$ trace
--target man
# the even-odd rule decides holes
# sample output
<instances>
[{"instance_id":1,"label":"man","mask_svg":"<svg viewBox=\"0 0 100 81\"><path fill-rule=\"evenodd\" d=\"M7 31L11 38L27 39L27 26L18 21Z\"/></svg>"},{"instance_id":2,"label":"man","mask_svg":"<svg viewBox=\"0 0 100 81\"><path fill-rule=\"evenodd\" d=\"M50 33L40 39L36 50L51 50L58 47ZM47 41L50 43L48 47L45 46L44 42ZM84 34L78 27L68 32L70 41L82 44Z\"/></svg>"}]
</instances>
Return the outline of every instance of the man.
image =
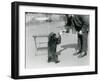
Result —
<instances>
[{"instance_id":1,"label":"man","mask_svg":"<svg viewBox=\"0 0 100 81\"><path fill-rule=\"evenodd\" d=\"M73 18L71 18L72 24L75 28L78 33L78 44L76 52L77 53L73 55L76 55L81 54L77 57L83 57L87 55L87 45L88 37L89 23L89 16L81 15L74 15L70 16Z\"/></svg>"},{"instance_id":2,"label":"man","mask_svg":"<svg viewBox=\"0 0 100 81\"><path fill-rule=\"evenodd\" d=\"M52 62L59 63L61 61L58 60L58 56L56 52L57 48L57 44L60 44L61 42L61 37L59 33L56 34L52 32L49 34L48 41L48 62Z\"/></svg>"}]
</instances>

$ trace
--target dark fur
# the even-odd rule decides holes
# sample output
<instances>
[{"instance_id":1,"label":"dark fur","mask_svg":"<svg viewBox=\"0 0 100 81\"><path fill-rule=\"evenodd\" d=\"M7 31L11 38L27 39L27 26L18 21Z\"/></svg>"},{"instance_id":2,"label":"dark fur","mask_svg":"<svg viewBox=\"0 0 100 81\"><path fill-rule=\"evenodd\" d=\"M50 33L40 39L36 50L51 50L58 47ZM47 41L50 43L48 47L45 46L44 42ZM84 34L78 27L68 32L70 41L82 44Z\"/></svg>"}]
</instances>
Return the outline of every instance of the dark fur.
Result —
<instances>
[{"instance_id":1,"label":"dark fur","mask_svg":"<svg viewBox=\"0 0 100 81\"><path fill-rule=\"evenodd\" d=\"M49 34L48 41L48 62L54 61L53 62L59 61L58 60L58 55L56 53L57 44L60 44L61 42L61 38L60 34L58 38L56 38L56 34L52 32L52 33Z\"/></svg>"}]
</instances>

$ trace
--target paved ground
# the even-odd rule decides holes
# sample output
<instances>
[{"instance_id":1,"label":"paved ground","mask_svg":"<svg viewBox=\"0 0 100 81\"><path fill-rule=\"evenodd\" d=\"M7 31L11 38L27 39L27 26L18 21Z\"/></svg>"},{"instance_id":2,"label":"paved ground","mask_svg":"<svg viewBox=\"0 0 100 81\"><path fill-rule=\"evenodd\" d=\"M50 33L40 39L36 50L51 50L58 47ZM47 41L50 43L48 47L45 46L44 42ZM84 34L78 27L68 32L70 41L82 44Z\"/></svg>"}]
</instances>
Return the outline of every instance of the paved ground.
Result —
<instances>
[{"instance_id":1,"label":"paved ground","mask_svg":"<svg viewBox=\"0 0 100 81\"><path fill-rule=\"evenodd\" d=\"M55 32L59 31L59 30L63 29L62 27L64 24L64 22L52 22L54 23L49 23L33 24L31 24L33 23L26 25L26 68L40 68L55 67L70 66L77 66L88 65L89 63L89 54L86 56L82 58L78 58L77 56L73 56L73 55L76 51L75 52L75 48L77 45L77 35L75 34L70 34L72 33L62 35L61 43L62 44L58 45L57 50L58 55L59 53L59 57L60 63L57 64L53 63L48 63L47 60L47 48L44 47L48 45L47 44L43 44L40 46L39 44L38 46L42 47L42 48L38 50L37 55L35 55L36 51L35 50L35 42L33 37L31 36L39 34L40 35L45 34L43 35L47 34L52 31ZM38 37L37 42L41 41L43 42L47 41L47 38L39 38Z\"/></svg>"}]
</instances>

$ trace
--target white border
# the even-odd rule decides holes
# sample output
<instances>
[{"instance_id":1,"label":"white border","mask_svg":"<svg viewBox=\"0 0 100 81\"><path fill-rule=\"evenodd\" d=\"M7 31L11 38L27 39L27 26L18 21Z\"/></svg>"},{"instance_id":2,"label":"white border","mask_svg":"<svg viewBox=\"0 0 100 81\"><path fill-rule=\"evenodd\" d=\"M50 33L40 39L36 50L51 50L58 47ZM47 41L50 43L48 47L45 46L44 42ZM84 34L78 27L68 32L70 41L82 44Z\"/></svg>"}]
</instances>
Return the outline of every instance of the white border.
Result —
<instances>
[{"instance_id":1,"label":"white border","mask_svg":"<svg viewBox=\"0 0 100 81\"><path fill-rule=\"evenodd\" d=\"M95 71L95 12L94 10L78 9L62 8L47 7L31 6L19 6L19 74L20 76L27 75L33 75L46 74L61 73L69 73L78 72L82 72ZM25 69L25 12L35 12L54 13L69 14L79 14L90 15L90 44L89 42L90 50L90 65L86 66L78 66L68 67L52 68L36 69Z\"/></svg>"}]
</instances>

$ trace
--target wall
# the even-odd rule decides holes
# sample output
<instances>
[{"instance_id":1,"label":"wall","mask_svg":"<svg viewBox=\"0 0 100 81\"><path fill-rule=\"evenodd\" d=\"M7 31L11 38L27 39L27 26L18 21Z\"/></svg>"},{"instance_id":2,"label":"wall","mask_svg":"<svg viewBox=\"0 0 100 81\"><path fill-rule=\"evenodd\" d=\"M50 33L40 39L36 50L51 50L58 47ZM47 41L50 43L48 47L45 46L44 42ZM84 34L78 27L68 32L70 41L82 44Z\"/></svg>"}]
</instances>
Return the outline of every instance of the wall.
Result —
<instances>
[{"instance_id":1,"label":"wall","mask_svg":"<svg viewBox=\"0 0 100 81\"><path fill-rule=\"evenodd\" d=\"M11 62L10 64L11 60L11 5L10 5L13 0L1 0L0 3L0 81L12 81L14 80L10 78L10 70L11 66L10 68ZM73 76L61 77L49 78L33 79L26 79L26 81L36 81L34 80L39 81L48 81L46 80L51 81L51 80L54 81L95 81L93 80L98 81L100 80L100 74L97 75L91 75L77 76ZM66 4L83 5L98 6L99 9L97 9L100 10L100 4L100 0L21 0L23 1L38 2L51 3ZM98 21L100 21L100 15L98 16ZM99 53L98 55L98 59L100 57ZM98 11L98 14L100 14L100 12L100 11ZM98 41L100 41L100 38L98 38ZM100 63L98 63L99 65L97 66L100 66ZM98 31L99 31L100 28L98 28ZM100 25L99 23L98 27L100 26ZM99 42L98 45L100 45ZM100 61L100 59L97 60ZM99 33L100 35L100 32Z\"/></svg>"}]
</instances>

